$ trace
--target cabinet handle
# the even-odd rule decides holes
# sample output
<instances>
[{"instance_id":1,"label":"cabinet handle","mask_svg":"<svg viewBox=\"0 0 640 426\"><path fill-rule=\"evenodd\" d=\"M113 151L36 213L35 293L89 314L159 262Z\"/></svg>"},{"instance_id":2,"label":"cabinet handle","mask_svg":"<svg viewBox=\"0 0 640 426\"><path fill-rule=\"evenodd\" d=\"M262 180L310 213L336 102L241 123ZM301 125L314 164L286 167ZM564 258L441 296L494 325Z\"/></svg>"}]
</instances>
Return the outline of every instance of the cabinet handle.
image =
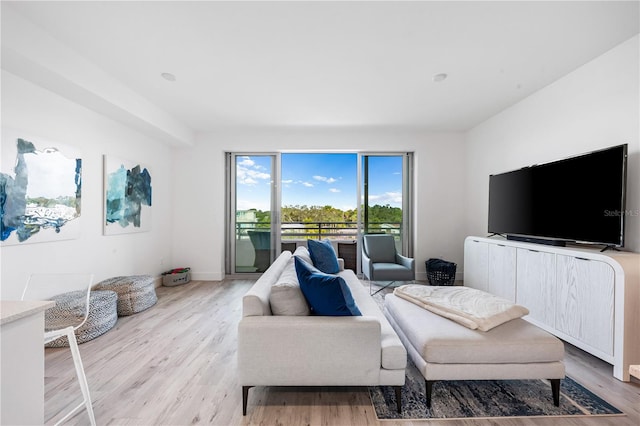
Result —
<instances>
[{"instance_id":1,"label":"cabinet handle","mask_svg":"<svg viewBox=\"0 0 640 426\"><path fill-rule=\"evenodd\" d=\"M507 247L505 245L501 244L497 244L497 246L502 247Z\"/></svg>"},{"instance_id":2,"label":"cabinet handle","mask_svg":"<svg viewBox=\"0 0 640 426\"><path fill-rule=\"evenodd\" d=\"M539 253L539 250L529 249L528 250L528 251L536 253Z\"/></svg>"},{"instance_id":3,"label":"cabinet handle","mask_svg":"<svg viewBox=\"0 0 640 426\"><path fill-rule=\"evenodd\" d=\"M585 261L591 261L591 259L579 257L575 257L575 259Z\"/></svg>"}]
</instances>

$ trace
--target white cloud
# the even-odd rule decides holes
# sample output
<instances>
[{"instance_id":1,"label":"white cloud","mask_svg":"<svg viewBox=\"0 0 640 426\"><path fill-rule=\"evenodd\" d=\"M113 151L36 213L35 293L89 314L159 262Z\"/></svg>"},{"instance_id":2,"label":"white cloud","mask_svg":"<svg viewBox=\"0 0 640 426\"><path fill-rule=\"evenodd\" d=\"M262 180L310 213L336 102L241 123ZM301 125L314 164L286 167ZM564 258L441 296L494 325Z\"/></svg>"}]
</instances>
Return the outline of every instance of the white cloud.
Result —
<instances>
[{"instance_id":1,"label":"white cloud","mask_svg":"<svg viewBox=\"0 0 640 426\"><path fill-rule=\"evenodd\" d=\"M339 189L335 188L329 188L329 191L333 193L337 193L342 192Z\"/></svg>"},{"instance_id":2,"label":"white cloud","mask_svg":"<svg viewBox=\"0 0 640 426\"><path fill-rule=\"evenodd\" d=\"M239 182L246 185L254 185L258 183L256 180L250 177L246 177Z\"/></svg>"},{"instance_id":3,"label":"white cloud","mask_svg":"<svg viewBox=\"0 0 640 426\"><path fill-rule=\"evenodd\" d=\"M369 204L375 204L384 205L388 204L393 206L394 205L401 206L402 202L402 192L387 192L382 194L373 194L369 195Z\"/></svg>"},{"instance_id":4,"label":"white cloud","mask_svg":"<svg viewBox=\"0 0 640 426\"><path fill-rule=\"evenodd\" d=\"M241 156L241 161L236 164L239 166L251 167L255 165L255 163L250 157L246 156L242 157Z\"/></svg>"},{"instance_id":5,"label":"white cloud","mask_svg":"<svg viewBox=\"0 0 640 426\"><path fill-rule=\"evenodd\" d=\"M316 175L315 174L312 178L316 180L325 182L329 184L334 183L338 180L332 177L328 177Z\"/></svg>"},{"instance_id":6,"label":"white cloud","mask_svg":"<svg viewBox=\"0 0 640 426\"><path fill-rule=\"evenodd\" d=\"M243 160L237 164L236 171L236 177L237 183L245 185L256 185L260 181L265 180L269 181L271 177L269 173L261 172L262 167L255 165L255 162L248 157L243 157Z\"/></svg>"},{"instance_id":7,"label":"white cloud","mask_svg":"<svg viewBox=\"0 0 640 426\"><path fill-rule=\"evenodd\" d=\"M301 182L303 186L308 187L314 187L314 185L312 183L308 182Z\"/></svg>"},{"instance_id":8,"label":"white cloud","mask_svg":"<svg viewBox=\"0 0 640 426\"><path fill-rule=\"evenodd\" d=\"M282 180L282 184L289 184L293 183L293 180L289 179L287 180Z\"/></svg>"}]
</instances>

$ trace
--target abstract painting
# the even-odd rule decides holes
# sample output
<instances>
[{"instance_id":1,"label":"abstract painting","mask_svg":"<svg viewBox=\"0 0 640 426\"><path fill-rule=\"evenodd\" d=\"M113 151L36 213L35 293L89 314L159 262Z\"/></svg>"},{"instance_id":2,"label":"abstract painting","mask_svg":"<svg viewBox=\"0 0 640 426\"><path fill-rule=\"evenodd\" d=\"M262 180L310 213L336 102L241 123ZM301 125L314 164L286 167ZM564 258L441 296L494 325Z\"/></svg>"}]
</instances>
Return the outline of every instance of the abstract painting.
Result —
<instances>
[{"instance_id":1,"label":"abstract painting","mask_svg":"<svg viewBox=\"0 0 640 426\"><path fill-rule=\"evenodd\" d=\"M147 231L151 230L151 216L152 196L151 175L147 167L143 167L138 163L104 155L104 197L105 201L104 218L104 235L111 235Z\"/></svg>"},{"instance_id":2,"label":"abstract painting","mask_svg":"<svg viewBox=\"0 0 640 426\"><path fill-rule=\"evenodd\" d=\"M33 138L15 137L12 132L3 130L2 155L2 173L0 173L0 240L3 246L71 239L79 238L80 230L82 179L82 161L71 148L42 141L35 142Z\"/></svg>"}]
</instances>

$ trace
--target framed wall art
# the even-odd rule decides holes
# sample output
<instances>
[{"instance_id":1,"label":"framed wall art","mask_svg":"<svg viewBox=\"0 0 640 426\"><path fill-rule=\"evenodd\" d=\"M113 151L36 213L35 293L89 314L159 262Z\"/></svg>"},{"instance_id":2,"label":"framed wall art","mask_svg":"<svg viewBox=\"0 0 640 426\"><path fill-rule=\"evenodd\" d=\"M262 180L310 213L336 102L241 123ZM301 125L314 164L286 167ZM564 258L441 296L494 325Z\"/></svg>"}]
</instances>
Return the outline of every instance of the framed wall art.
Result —
<instances>
[{"instance_id":1,"label":"framed wall art","mask_svg":"<svg viewBox=\"0 0 640 426\"><path fill-rule=\"evenodd\" d=\"M2 165L0 175L0 240L3 246L74 239L80 236L80 227L82 188L82 160L75 149L61 144L24 136L24 134L3 129L2 134Z\"/></svg>"},{"instance_id":2,"label":"framed wall art","mask_svg":"<svg viewBox=\"0 0 640 426\"><path fill-rule=\"evenodd\" d=\"M152 195L151 174L148 168L139 163L105 155L104 160L104 235L115 235L129 233L149 231L151 227Z\"/></svg>"}]
</instances>

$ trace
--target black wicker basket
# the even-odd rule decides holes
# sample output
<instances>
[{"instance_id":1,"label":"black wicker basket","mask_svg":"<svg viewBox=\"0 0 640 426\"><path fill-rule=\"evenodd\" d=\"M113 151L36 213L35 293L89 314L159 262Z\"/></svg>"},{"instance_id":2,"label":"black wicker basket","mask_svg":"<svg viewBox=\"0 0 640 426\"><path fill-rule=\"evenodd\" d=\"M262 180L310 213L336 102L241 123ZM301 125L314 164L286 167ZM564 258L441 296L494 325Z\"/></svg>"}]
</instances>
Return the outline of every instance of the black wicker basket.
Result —
<instances>
[{"instance_id":1,"label":"black wicker basket","mask_svg":"<svg viewBox=\"0 0 640 426\"><path fill-rule=\"evenodd\" d=\"M450 286L454 284L455 280L457 264L456 263L445 261L446 260L432 258L425 262L426 266L427 278L430 285L439 286Z\"/></svg>"}]
</instances>

